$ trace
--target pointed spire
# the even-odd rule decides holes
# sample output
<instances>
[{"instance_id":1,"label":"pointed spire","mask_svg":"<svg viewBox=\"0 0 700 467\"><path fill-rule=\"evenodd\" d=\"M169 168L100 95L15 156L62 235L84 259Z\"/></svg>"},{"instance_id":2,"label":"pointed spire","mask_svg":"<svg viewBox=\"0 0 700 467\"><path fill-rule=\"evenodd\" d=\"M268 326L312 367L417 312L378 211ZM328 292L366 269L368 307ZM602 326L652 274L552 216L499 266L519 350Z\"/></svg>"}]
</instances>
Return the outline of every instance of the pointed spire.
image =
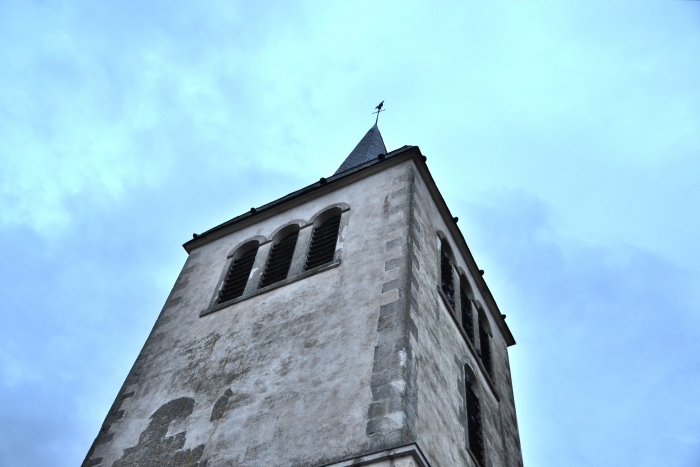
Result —
<instances>
[{"instance_id":1,"label":"pointed spire","mask_svg":"<svg viewBox=\"0 0 700 467\"><path fill-rule=\"evenodd\" d=\"M334 175L340 173L374 159L380 154L386 154L387 152L383 139L376 123L375 123L348 156L339 168Z\"/></svg>"}]
</instances>

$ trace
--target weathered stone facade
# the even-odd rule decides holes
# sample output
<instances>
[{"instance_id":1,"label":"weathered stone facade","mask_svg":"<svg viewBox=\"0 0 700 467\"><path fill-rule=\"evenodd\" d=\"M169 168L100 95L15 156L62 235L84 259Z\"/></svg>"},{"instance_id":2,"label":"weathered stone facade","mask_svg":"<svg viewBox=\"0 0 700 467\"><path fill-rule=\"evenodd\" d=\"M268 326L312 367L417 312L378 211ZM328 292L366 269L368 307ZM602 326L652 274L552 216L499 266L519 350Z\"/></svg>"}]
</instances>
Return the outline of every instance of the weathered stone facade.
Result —
<instances>
[{"instance_id":1,"label":"weathered stone facade","mask_svg":"<svg viewBox=\"0 0 700 467\"><path fill-rule=\"evenodd\" d=\"M418 148L405 147L300 191L204 233L185 245L190 255L143 349L111 409L83 465L120 467L171 466L211 467L236 466L477 466L467 447L464 364L472 368L479 382L487 467L522 466L507 350L514 341L432 180ZM439 235L455 252L455 267L469 279L476 299L483 307L492 339L494 377L492 382L439 291ZM343 211L335 259L331 265L304 272L303 260L314 217L331 206ZM301 231L288 279L259 291L255 287L275 233L294 222ZM217 306L215 295L236 248L254 238L260 245L244 296Z\"/></svg>"}]
</instances>

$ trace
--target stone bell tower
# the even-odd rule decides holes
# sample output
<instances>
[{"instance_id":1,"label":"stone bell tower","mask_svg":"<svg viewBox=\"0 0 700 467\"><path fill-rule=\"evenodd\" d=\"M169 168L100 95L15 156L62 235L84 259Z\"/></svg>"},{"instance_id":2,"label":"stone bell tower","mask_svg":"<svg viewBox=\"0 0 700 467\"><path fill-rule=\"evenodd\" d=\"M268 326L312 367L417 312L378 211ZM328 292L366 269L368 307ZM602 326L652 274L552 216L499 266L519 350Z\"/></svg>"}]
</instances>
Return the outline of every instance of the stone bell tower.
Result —
<instances>
[{"instance_id":1,"label":"stone bell tower","mask_svg":"<svg viewBox=\"0 0 700 467\"><path fill-rule=\"evenodd\" d=\"M375 123L333 175L212 228L184 244L188 258L146 342L85 459L83 466L120 467L329 466L520 467L522 462L507 349L516 343L429 171L418 146L404 146L388 153Z\"/></svg>"}]
</instances>

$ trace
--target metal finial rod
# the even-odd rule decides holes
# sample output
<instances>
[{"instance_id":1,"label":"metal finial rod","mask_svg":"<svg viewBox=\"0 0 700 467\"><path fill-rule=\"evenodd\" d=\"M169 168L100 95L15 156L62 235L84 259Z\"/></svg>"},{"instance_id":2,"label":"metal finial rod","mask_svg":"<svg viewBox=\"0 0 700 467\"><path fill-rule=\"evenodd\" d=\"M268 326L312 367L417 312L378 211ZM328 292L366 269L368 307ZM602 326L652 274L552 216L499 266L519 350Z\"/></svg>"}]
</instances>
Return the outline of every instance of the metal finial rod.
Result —
<instances>
[{"instance_id":1,"label":"metal finial rod","mask_svg":"<svg viewBox=\"0 0 700 467\"><path fill-rule=\"evenodd\" d=\"M375 122L375 126L378 122L379 113L385 110L382 109L384 102L383 100L376 108L375 106L376 111L374 112L371 113L377 115Z\"/></svg>"}]
</instances>

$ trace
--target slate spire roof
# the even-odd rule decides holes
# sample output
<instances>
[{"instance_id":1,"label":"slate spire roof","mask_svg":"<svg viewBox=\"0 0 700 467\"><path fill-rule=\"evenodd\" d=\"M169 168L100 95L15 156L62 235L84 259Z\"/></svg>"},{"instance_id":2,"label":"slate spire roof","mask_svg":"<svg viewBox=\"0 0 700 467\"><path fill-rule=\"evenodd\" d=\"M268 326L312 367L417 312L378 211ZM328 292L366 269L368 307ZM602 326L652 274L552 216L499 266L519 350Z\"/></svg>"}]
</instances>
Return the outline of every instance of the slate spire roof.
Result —
<instances>
[{"instance_id":1,"label":"slate spire roof","mask_svg":"<svg viewBox=\"0 0 700 467\"><path fill-rule=\"evenodd\" d=\"M334 175L338 174L352 168L377 158L378 154L386 154L387 152L383 139L376 123L370 129L344 161Z\"/></svg>"}]
</instances>

